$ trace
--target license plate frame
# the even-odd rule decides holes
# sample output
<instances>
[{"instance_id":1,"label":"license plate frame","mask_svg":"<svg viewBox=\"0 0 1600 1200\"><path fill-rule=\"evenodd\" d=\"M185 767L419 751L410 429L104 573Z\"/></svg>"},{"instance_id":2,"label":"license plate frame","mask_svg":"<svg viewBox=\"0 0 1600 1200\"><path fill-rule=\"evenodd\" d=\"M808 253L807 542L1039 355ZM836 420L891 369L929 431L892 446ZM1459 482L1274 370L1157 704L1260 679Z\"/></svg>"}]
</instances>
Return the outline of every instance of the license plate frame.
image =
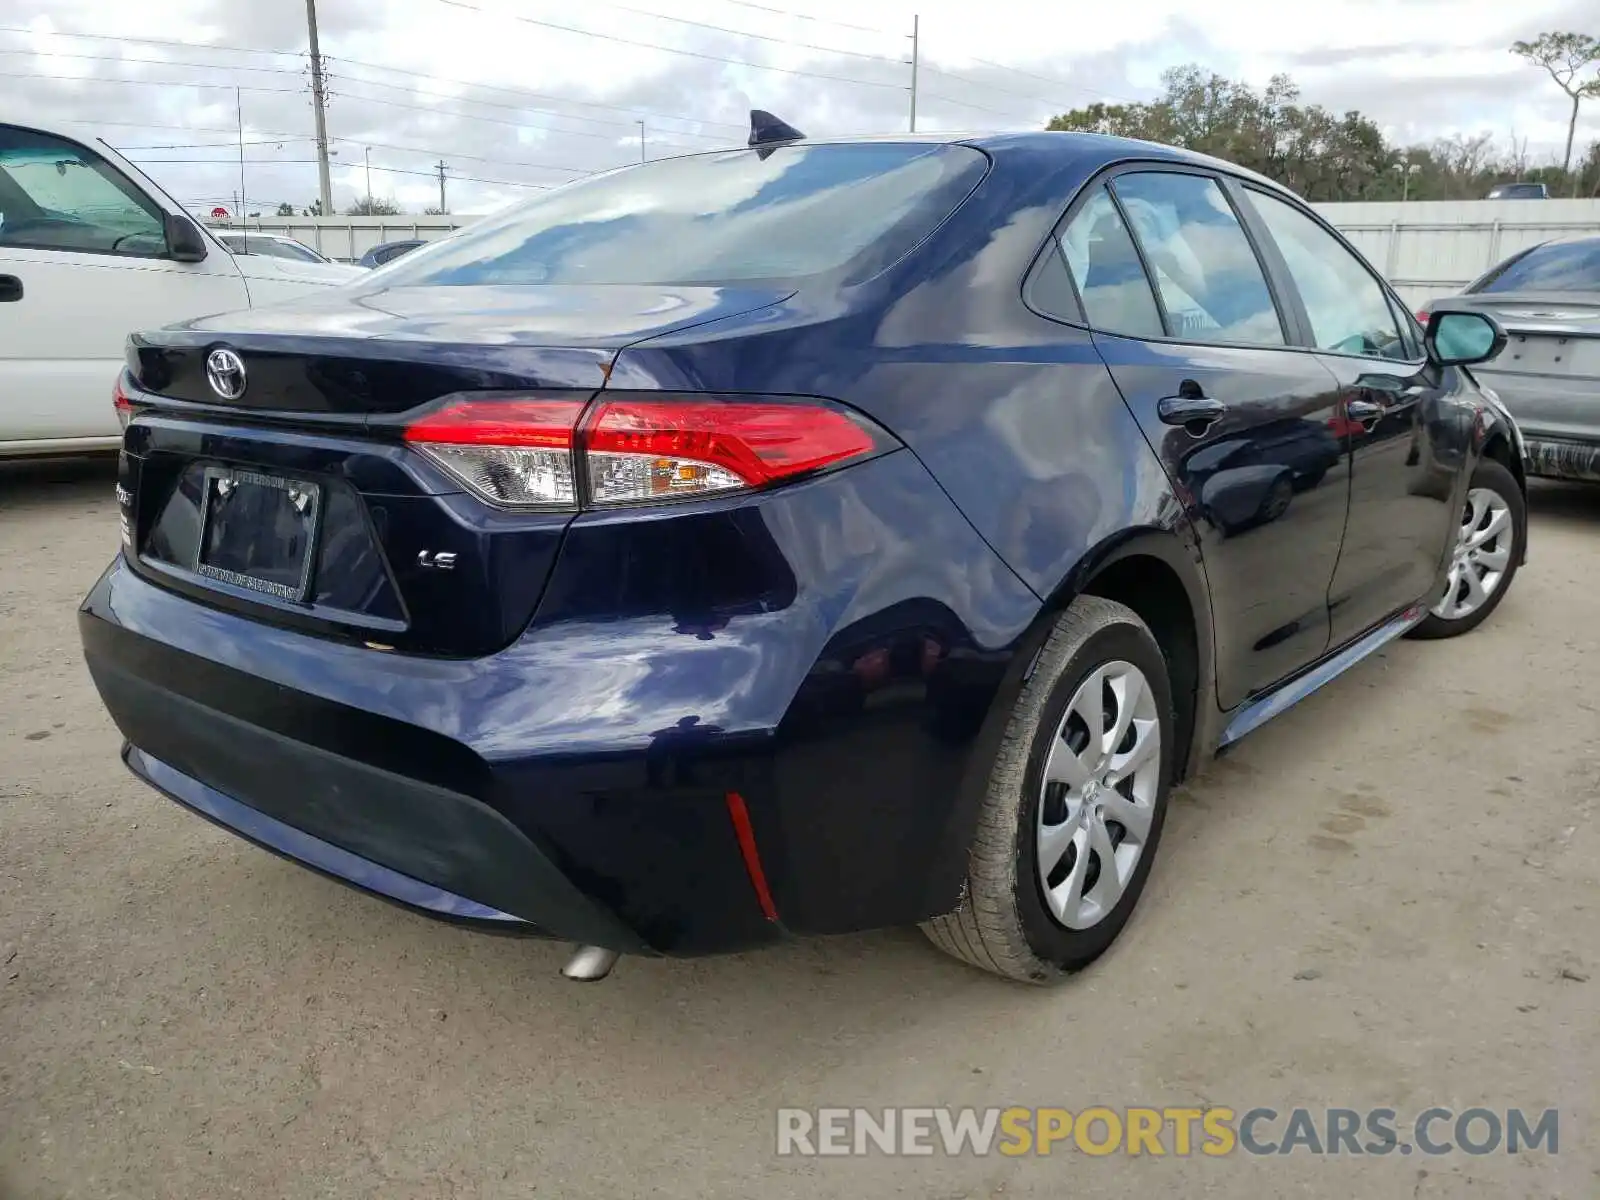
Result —
<instances>
[{"instance_id":1,"label":"license plate frame","mask_svg":"<svg viewBox=\"0 0 1600 1200\"><path fill-rule=\"evenodd\" d=\"M316 483L248 469L213 466L204 469L200 527L194 566L196 575L238 588L296 603L304 602L309 592L319 540L322 509L322 487ZM216 555L214 523L225 515L227 506L239 503L239 486L271 490L283 492L303 537L297 572L289 584L207 561L208 554Z\"/></svg>"}]
</instances>

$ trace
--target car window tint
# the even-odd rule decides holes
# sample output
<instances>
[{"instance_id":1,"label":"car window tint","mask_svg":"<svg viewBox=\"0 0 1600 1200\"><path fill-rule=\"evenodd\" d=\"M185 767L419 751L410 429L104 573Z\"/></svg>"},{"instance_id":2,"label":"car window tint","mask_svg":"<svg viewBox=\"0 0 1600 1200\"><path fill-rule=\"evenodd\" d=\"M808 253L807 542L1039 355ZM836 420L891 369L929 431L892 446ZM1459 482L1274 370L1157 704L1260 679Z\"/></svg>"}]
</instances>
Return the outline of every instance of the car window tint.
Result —
<instances>
[{"instance_id":1,"label":"car window tint","mask_svg":"<svg viewBox=\"0 0 1600 1200\"><path fill-rule=\"evenodd\" d=\"M1412 359L1416 355L1403 336L1384 289L1368 268L1330 232L1291 204L1252 189L1251 200L1278 246L1307 311L1317 348L1347 354L1398 360Z\"/></svg>"},{"instance_id":2,"label":"car window tint","mask_svg":"<svg viewBox=\"0 0 1600 1200\"><path fill-rule=\"evenodd\" d=\"M1068 271L1063 251L1056 237L1051 237L1029 279L1027 295L1028 302L1036 311L1065 321L1078 322L1084 319Z\"/></svg>"},{"instance_id":3,"label":"car window tint","mask_svg":"<svg viewBox=\"0 0 1600 1200\"><path fill-rule=\"evenodd\" d=\"M1153 273L1174 336L1188 340L1269 345L1285 344L1283 329L1262 268L1220 185L1213 179L1196 175L1139 171L1117 177L1112 186L1126 213Z\"/></svg>"},{"instance_id":4,"label":"car window tint","mask_svg":"<svg viewBox=\"0 0 1600 1200\"><path fill-rule=\"evenodd\" d=\"M0 126L0 245L81 252L153 256L167 252L162 215L98 156L66 140L16 127Z\"/></svg>"},{"instance_id":5,"label":"car window tint","mask_svg":"<svg viewBox=\"0 0 1600 1200\"><path fill-rule=\"evenodd\" d=\"M1105 188L1099 188L1082 206L1061 232L1060 247L1080 293L1087 322L1096 329L1137 337L1164 337L1159 310L1128 230Z\"/></svg>"},{"instance_id":6,"label":"car window tint","mask_svg":"<svg viewBox=\"0 0 1600 1200\"><path fill-rule=\"evenodd\" d=\"M957 207L985 174L989 159L978 150L955 144L872 142L770 146L663 159L579 180L471 225L423 257L396 262L388 285L685 284L792 279L838 270L848 279L863 279L899 259Z\"/></svg>"},{"instance_id":7,"label":"car window tint","mask_svg":"<svg viewBox=\"0 0 1600 1200\"><path fill-rule=\"evenodd\" d=\"M1470 291L1476 292L1501 292L1527 290L1572 292L1600 292L1600 238L1562 243L1546 243L1510 260Z\"/></svg>"}]
</instances>

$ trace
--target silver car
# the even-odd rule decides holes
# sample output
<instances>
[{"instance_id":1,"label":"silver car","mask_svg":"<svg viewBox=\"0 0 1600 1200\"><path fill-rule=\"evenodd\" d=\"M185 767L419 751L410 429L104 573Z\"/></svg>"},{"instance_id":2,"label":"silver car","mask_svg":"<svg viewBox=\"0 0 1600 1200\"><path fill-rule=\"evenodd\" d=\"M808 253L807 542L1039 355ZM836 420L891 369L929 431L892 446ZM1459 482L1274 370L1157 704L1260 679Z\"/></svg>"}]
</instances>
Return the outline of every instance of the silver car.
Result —
<instances>
[{"instance_id":1,"label":"silver car","mask_svg":"<svg viewBox=\"0 0 1600 1200\"><path fill-rule=\"evenodd\" d=\"M1423 314L1467 310L1490 313L1508 333L1507 347L1493 360L1473 369L1474 376L1494 390L1512 413L1525 438L1528 473L1547 477L1600 481L1600 235L1545 242L1511 256L1472 283L1462 295L1433 302Z\"/></svg>"}]
</instances>

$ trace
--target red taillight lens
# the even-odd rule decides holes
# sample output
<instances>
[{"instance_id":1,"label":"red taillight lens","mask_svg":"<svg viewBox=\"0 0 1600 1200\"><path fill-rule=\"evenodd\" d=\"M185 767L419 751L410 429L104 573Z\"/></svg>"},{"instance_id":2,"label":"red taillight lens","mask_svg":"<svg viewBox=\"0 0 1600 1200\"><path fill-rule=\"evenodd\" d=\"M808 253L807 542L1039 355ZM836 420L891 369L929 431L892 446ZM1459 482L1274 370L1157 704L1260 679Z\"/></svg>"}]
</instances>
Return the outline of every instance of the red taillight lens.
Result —
<instances>
[{"instance_id":1,"label":"red taillight lens","mask_svg":"<svg viewBox=\"0 0 1600 1200\"><path fill-rule=\"evenodd\" d=\"M601 506L713 494L762 487L888 449L889 439L834 405L816 401L709 399L689 397L605 398L596 402L576 435L585 400L478 396L458 399L406 427L404 437L472 490L492 503L509 507L574 507L579 503L575 454L583 453L587 479L586 503Z\"/></svg>"},{"instance_id":2,"label":"red taillight lens","mask_svg":"<svg viewBox=\"0 0 1600 1200\"><path fill-rule=\"evenodd\" d=\"M594 504L617 504L760 487L874 453L881 448L870 430L836 407L801 401L714 401L669 398L660 400L601 399L585 424L584 441L591 499Z\"/></svg>"},{"instance_id":3,"label":"red taillight lens","mask_svg":"<svg viewBox=\"0 0 1600 1200\"><path fill-rule=\"evenodd\" d=\"M1430 316L1429 309L1424 308L1419 310L1415 313L1416 319L1421 326L1426 330Z\"/></svg>"},{"instance_id":4,"label":"red taillight lens","mask_svg":"<svg viewBox=\"0 0 1600 1200\"><path fill-rule=\"evenodd\" d=\"M114 383L113 392L113 403L121 428L125 431L137 409L124 387L122 376L119 374Z\"/></svg>"},{"instance_id":5,"label":"red taillight lens","mask_svg":"<svg viewBox=\"0 0 1600 1200\"><path fill-rule=\"evenodd\" d=\"M476 493L495 504L514 507L570 507L577 504L572 450L574 431L585 402L578 399L498 398L460 400L422 418L406 428L405 439L418 447Z\"/></svg>"}]
</instances>

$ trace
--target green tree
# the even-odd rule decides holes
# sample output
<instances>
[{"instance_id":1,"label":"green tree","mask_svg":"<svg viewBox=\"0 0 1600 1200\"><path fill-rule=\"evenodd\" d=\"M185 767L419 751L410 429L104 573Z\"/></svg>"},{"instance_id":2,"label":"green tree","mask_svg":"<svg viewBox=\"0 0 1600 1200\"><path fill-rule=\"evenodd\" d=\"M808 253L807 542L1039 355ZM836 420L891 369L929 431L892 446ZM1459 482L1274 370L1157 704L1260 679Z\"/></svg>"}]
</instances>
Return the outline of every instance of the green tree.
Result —
<instances>
[{"instance_id":1,"label":"green tree","mask_svg":"<svg viewBox=\"0 0 1600 1200\"><path fill-rule=\"evenodd\" d=\"M394 200L380 197L366 197L359 200L346 210L346 215L355 216L379 216L398 215L402 211L400 207Z\"/></svg>"},{"instance_id":2,"label":"green tree","mask_svg":"<svg viewBox=\"0 0 1600 1200\"><path fill-rule=\"evenodd\" d=\"M1600 63L1600 40L1592 36L1570 32L1546 32L1531 41L1516 41L1510 50L1530 63L1544 69L1570 99L1571 107L1562 170L1570 173L1574 138L1581 100L1600 95L1600 69L1592 79L1583 77Z\"/></svg>"},{"instance_id":3,"label":"green tree","mask_svg":"<svg viewBox=\"0 0 1600 1200\"><path fill-rule=\"evenodd\" d=\"M296 213L294 206L287 202L283 202L278 205L276 215L280 217L293 217Z\"/></svg>"},{"instance_id":4,"label":"green tree","mask_svg":"<svg viewBox=\"0 0 1600 1200\"><path fill-rule=\"evenodd\" d=\"M1119 135L1177 146L1218 157L1275 179L1312 200L1380 199L1398 193L1400 178L1394 171L1396 151L1386 143L1378 126L1356 111L1338 115L1320 106L1301 104L1298 86L1286 75L1275 76L1261 92L1193 65L1169 69L1162 77L1163 94L1148 103L1109 105L1098 103L1054 117L1047 128Z\"/></svg>"}]
</instances>

